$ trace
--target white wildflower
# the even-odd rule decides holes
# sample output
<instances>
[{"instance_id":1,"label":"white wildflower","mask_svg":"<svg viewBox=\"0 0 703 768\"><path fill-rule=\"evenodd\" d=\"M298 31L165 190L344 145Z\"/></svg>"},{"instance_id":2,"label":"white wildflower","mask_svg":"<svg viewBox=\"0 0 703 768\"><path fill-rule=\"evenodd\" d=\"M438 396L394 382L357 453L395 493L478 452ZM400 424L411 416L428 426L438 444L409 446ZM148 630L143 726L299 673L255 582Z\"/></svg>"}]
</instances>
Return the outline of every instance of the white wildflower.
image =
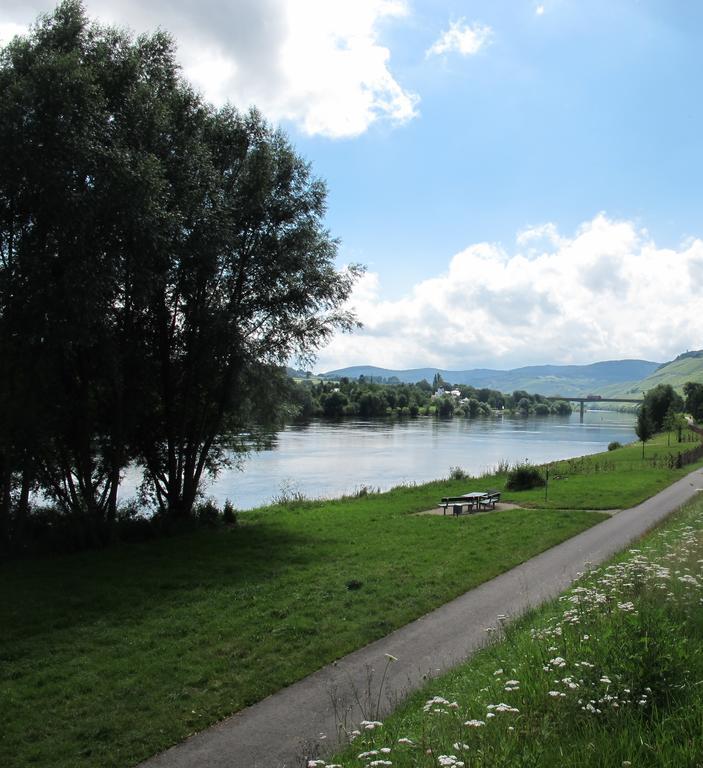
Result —
<instances>
[{"instance_id":1,"label":"white wildflower","mask_svg":"<svg viewBox=\"0 0 703 768\"><path fill-rule=\"evenodd\" d=\"M449 768L464 768L464 763L458 759L455 755L440 755L438 758L438 765L443 766Z\"/></svg>"}]
</instances>

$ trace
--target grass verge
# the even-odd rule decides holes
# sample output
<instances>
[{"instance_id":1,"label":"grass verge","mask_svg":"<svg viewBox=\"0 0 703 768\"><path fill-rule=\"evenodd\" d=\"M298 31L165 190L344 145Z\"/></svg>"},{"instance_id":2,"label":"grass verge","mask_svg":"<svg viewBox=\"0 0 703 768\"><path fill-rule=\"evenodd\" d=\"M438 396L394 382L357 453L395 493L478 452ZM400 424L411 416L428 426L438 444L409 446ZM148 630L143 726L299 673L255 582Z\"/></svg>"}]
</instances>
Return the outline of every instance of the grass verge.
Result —
<instances>
[{"instance_id":1,"label":"grass verge","mask_svg":"<svg viewBox=\"0 0 703 768\"><path fill-rule=\"evenodd\" d=\"M676 768L703 766L703 502L696 501L646 538L640 545L588 575L556 601L507 627L503 641L477 654L473 660L418 692L383 723L364 723L347 751L328 761L311 761L319 767L358 768L392 765L398 768L471 768L558 767L657 766Z\"/></svg>"},{"instance_id":2,"label":"grass verge","mask_svg":"<svg viewBox=\"0 0 703 768\"><path fill-rule=\"evenodd\" d=\"M620 462L610 453L563 465L559 472L565 493L555 497L557 481L551 482L546 502L542 491L505 494L507 499L541 508L505 511L456 519L411 514L434 506L440 497L486 487L503 487L505 476L439 482L331 502L298 502L241 514L237 528L206 531L143 544L70 556L5 563L0 566L0 716L3 722L0 764L12 766L130 766L398 627L599 521L601 516L585 510L629 505L645 498L687 472L635 461L625 447ZM603 496L603 483L614 496ZM560 503L571 511L550 508Z\"/></svg>"}]
</instances>

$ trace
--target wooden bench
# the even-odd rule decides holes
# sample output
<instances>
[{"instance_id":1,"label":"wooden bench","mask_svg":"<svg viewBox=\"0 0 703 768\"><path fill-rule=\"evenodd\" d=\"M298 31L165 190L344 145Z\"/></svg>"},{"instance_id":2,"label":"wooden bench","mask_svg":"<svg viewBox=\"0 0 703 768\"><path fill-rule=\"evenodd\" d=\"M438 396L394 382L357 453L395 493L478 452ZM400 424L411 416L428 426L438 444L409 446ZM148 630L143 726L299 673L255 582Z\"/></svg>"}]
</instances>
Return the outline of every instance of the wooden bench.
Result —
<instances>
[{"instance_id":1,"label":"wooden bench","mask_svg":"<svg viewBox=\"0 0 703 768\"><path fill-rule=\"evenodd\" d=\"M494 489L487 490L484 498L480 502L480 507L484 509L495 509L496 504L500 502L501 493L498 489Z\"/></svg>"},{"instance_id":2,"label":"wooden bench","mask_svg":"<svg viewBox=\"0 0 703 768\"><path fill-rule=\"evenodd\" d=\"M451 497L443 497L439 505L443 509L443 513L446 515L448 507L452 507L452 513L457 516L463 513L463 507L467 507L467 512L475 511L479 508L479 504L485 494L474 492L459 496Z\"/></svg>"}]
</instances>

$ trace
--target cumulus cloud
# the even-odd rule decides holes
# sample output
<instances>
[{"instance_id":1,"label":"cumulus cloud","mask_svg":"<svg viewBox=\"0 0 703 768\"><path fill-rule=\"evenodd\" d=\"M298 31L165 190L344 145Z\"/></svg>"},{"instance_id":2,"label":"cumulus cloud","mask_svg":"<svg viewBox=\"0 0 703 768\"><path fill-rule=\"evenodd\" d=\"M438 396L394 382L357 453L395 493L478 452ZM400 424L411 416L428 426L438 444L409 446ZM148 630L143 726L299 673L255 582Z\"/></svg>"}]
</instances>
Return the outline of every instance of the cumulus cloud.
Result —
<instances>
[{"instance_id":1,"label":"cumulus cloud","mask_svg":"<svg viewBox=\"0 0 703 768\"><path fill-rule=\"evenodd\" d=\"M126 25L141 33L161 26L173 34L179 46L179 57L186 76L214 103L229 101L242 108L255 105L272 121L291 120L307 133L337 138L357 136L381 119L401 124L417 116L418 97L398 83L390 68L390 50L380 42L380 26L385 22L399 19L409 14L405 0L203 0L195 4L186 0L153 0L147 4L139 0L87 0L88 13L102 21ZM36 0L20 4L9 0L10 5L0 13L0 34L6 31L16 35L46 9Z\"/></svg>"},{"instance_id":2,"label":"cumulus cloud","mask_svg":"<svg viewBox=\"0 0 703 768\"><path fill-rule=\"evenodd\" d=\"M0 21L0 45L4 45L10 41L14 37L22 34L26 32L26 25L13 22L4 22Z\"/></svg>"},{"instance_id":3,"label":"cumulus cloud","mask_svg":"<svg viewBox=\"0 0 703 768\"><path fill-rule=\"evenodd\" d=\"M430 366L459 369L477 367L507 368L540 363L586 363L600 360L639 357L657 361L669 359L684 350L703 346L703 315L698 308L703 280L703 241L693 238L676 249L659 248L646 231L630 221L615 220L601 213L568 237L561 235L552 223L518 233L515 247L509 251L497 243L475 243L451 258L446 272L417 284L408 295L396 301L383 300L378 275L366 274L351 300L365 326L352 336L338 336L320 355L319 370L364 363L396 368Z\"/></svg>"},{"instance_id":4,"label":"cumulus cloud","mask_svg":"<svg viewBox=\"0 0 703 768\"><path fill-rule=\"evenodd\" d=\"M451 23L449 29L444 32L425 53L427 57L455 52L463 56L474 55L489 42L492 35L492 29L488 26L477 23L471 24L462 19Z\"/></svg>"}]
</instances>

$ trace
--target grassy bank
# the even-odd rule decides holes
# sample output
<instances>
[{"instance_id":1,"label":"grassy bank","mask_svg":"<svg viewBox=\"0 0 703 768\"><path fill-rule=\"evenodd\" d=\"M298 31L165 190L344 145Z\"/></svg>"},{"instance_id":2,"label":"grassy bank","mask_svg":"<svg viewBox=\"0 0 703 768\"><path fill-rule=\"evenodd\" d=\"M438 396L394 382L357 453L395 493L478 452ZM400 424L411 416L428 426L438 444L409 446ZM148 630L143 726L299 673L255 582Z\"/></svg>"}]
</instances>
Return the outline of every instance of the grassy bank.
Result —
<instances>
[{"instance_id":1,"label":"grassy bank","mask_svg":"<svg viewBox=\"0 0 703 768\"><path fill-rule=\"evenodd\" d=\"M6 563L0 566L0 712L3 722L0 764L15 766L128 766L146 757L407 622L599 521L603 516L586 510L630 505L650 495L688 470L664 469L646 462L633 465L637 447L594 457L551 471L563 479L551 482L546 503L543 491L506 494L508 499L535 507L453 519L412 514L433 507L440 497L478 488L504 486L505 476L439 482L331 502L302 502L241 514L238 527L196 533L143 544L50 559ZM667 450L663 444L648 447L648 456ZM613 489L613 498L604 498L602 483Z\"/></svg>"},{"instance_id":2,"label":"grassy bank","mask_svg":"<svg viewBox=\"0 0 703 768\"><path fill-rule=\"evenodd\" d=\"M416 694L382 725L362 730L346 753L318 766L334 765L352 768L389 764L401 768L428 768L438 766L473 768L555 767L658 766L695 768L703 763L703 504L698 500L635 548L589 575L558 600L507 629L503 642L478 654L470 663L435 681Z\"/></svg>"}]
</instances>

